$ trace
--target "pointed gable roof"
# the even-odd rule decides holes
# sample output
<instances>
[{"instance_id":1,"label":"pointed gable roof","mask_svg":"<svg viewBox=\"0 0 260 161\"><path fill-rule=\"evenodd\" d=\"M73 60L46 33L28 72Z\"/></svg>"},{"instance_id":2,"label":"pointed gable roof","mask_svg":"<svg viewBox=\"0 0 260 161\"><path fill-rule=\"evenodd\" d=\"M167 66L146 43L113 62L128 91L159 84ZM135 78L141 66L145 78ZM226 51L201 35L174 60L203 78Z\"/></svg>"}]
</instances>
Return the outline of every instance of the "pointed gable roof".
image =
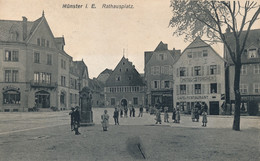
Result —
<instances>
[{"instance_id":1,"label":"pointed gable roof","mask_svg":"<svg viewBox=\"0 0 260 161\"><path fill-rule=\"evenodd\" d=\"M168 50L168 44L166 44L161 41L160 42L154 51L159 51Z\"/></svg>"},{"instance_id":2,"label":"pointed gable roof","mask_svg":"<svg viewBox=\"0 0 260 161\"><path fill-rule=\"evenodd\" d=\"M88 77L88 68L84 62L83 60L81 61L74 61L72 62L73 64L70 70L70 72L74 74L75 75L76 75L81 78L83 78L84 74L86 74L88 79L89 75Z\"/></svg>"},{"instance_id":3,"label":"pointed gable roof","mask_svg":"<svg viewBox=\"0 0 260 161\"><path fill-rule=\"evenodd\" d=\"M207 47L211 45L208 44L204 42L206 41L203 41L199 36L197 37L196 37L194 41L188 45L189 46L185 48L187 49L196 48L203 47Z\"/></svg>"},{"instance_id":4,"label":"pointed gable roof","mask_svg":"<svg viewBox=\"0 0 260 161\"><path fill-rule=\"evenodd\" d=\"M144 86L143 80L133 64L128 59L123 56L122 58L107 80L106 82L106 86ZM120 77L120 81L119 81L115 78Z\"/></svg>"}]
</instances>

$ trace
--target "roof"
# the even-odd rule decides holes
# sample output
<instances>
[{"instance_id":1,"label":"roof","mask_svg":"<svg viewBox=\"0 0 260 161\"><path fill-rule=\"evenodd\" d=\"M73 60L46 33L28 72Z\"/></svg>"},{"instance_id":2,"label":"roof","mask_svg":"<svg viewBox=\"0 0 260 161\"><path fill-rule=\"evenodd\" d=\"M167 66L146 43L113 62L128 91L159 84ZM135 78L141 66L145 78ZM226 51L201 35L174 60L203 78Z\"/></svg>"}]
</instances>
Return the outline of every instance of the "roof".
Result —
<instances>
[{"instance_id":1,"label":"roof","mask_svg":"<svg viewBox=\"0 0 260 161\"><path fill-rule=\"evenodd\" d=\"M137 70L136 70L134 65L128 59L123 56L122 58L107 80L106 82L106 86L108 87L113 86L144 86L143 80L142 79L140 75ZM115 80L117 79L115 78L120 77L120 81ZM131 77L130 79L128 78Z\"/></svg>"},{"instance_id":2,"label":"roof","mask_svg":"<svg viewBox=\"0 0 260 161\"><path fill-rule=\"evenodd\" d=\"M97 78L92 78L94 79L89 79L89 88L93 91L102 92L104 87L104 84L96 79Z\"/></svg>"},{"instance_id":3,"label":"roof","mask_svg":"<svg viewBox=\"0 0 260 161\"><path fill-rule=\"evenodd\" d=\"M168 50L168 44L166 44L161 41L160 42L154 51L159 51Z\"/></svg>"},{"instance_id":4,"label":"roof","mask_svg":"<svg viewBox=\"0 0 260 161\"><path fill-rule=\"evenodd\" d=\"M86 65L83 60L81 61L74 61L72 62L73 64L70 69L70 72L77 76L81 78L83 77L85 70L87 73L86 72L88 78L88 69Z\"/></svg>"},{"instance_id":5,"label":"roof","mask_svg":"<svg viewBox=\"0 0 260 161\"><path fill-rule=\"evenodd\" d=\"M260 29L250 30L245 46L245 50L253 46L256 48L258 48L258 53L257 51L258 57L259 58L248 59L248 57L247 52L244 52L241 56L241 63L253 63L260 62L260 52L259 54L260 48ZM227 43L229 44L232 50L235 50L235 40L232 32L225 34ZM233 64L233 62L228 54L225 54L225 59L231 64ZM241 44L243 39L244 40L246 33L246 31L243 31L241 34Z\"/></svg>"},{"instance_id":6,"label":"roof","mask_svg":"<svg viewBox=\"0 0 260 161\"><path fill-rule=\"evenodd\" d=\"M110 74L114 71L111 69L106 68L105 70L100 73L101 74L108 74L106 73Z\"/></svg>"}]
</instances>

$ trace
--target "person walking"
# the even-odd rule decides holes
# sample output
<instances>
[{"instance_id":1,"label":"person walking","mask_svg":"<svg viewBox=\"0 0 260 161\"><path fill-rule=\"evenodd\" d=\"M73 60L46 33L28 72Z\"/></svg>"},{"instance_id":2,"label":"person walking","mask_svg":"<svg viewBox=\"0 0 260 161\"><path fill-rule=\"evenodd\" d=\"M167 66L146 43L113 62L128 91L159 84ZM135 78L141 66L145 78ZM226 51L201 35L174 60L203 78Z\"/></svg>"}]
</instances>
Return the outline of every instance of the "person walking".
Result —
<instances>
[{"instance_id":1,"label":"person walking","mask_svg":"<svg viewBox=\"0 0 260 161\"><path fill-rule=\"evenodd\" d=\"M195 111L194 106L191 111L191 117L193 123L195 120Z\"/></svg>"},{"instance_id":2,"label":"person walking","mask_svg":"<svg viewBox=\"0 0 260 161\"><path fill-rule=\"evenodd\" d=\"M180 113L179 108L177 108L176 115L176 123L180 123Z\"/></svg>"},{"instance_id":3,"label":"person walking","mask_svg":"<svg viewBox=\"0 0 260 161\"><path fill-rule=\"evenodd\" d=\"M128 110L127 106L124 106L124 117L128 118L127 117Z\"/></svg>"},{"instance_id":4,"label":"person walking","mask_svg":"<svg viewBox=\"0 0 260 161\"><path fill-rule=\"evenodd\" d=\"M133 117L135 117L135 107L133 105L132 110Z\"/></svg>"},{"instance_id":5,"label":"person walking","mask_svg":"<svg viewBox=\"0 0 260 161\"><path fill-rule=\"evenodd\" d=\"M202 114L202 126L205 127L206 127L207 121L207 112L204 110Z\"/></svg>"},{"instance_id":6,"label":"person walking","mask_svg":"<svg viewBox=\"0 0 260 161\"><path fill-rule=\"evenodd\" d=\"M74 131L74 109L76 109L72 107L70 113L69 114L71 118L71 125L70 123L71 127L71 131Z\"/></svg>"},{"instance_id":7,"label":"person walking","mask_svg":"<svg viewBox=\"0 0 260 161\"><path fill-rule=\"evenodd\" d=\"M158 109L156 113L156 124L158 124L158 121L161 125L161 109Z\"/></svg>"},{"instance_id":8,"label":"person walking","mask_svg":"<svg viewBox=\"0 0 260 161\"><path fill-rule=\"evenodd\" d=\"M132 117L132 111L133 113L132 108L132 107L131 105L129 109L130 113L130 117Z\"/></svg>"},{"instance_id":9,"label":"person walking","mask_svg":"<svg viewBox=\"0 0 260 161\"><path fill-rule=\"evenodd\" d=\"M138 117L142 117L143 115L143 106L141 104L139 108L139 113Z\"/></svg>"},{"instance_id":10,"label":"person walking","mask_svg":"<svg viewBox=\"0 0 260 161\"><path fill-rule=\"evenodd\" d=\"M117 108L115 108L115 109L113 117L115 122L115 126L117 123L119 126L118 116L119 118L119 112Z\"/></svg>"},{"instance_id":11,"label":"person walking","mask_svg":"<svg viewBox=\"0 0 260 161\"><path fill-rule=\"evenodd\" d=\"M109 124L109 115L107 114L107 110L104 110L104 114L102 115L101 116L101 120L103 121L101 121L103 129L103 131L107 131Z\"/></svg>"},{"instance_id":12,"label":"person walking","mask_svg":"<svg viewBox=\"0 0 260 161\"><path fill-rule=\"evenodd\" d=\"M173 106L173 112L172 117L173 123L176 123L176 110Z\"/></svg>"},{"instance_id":13,"label":"person walking","mask_svg":"<svg viewBox=\"0 0 260 161\"><path fill-rule=\"evenodd\" d=\"M120 107L120 118L124 117L123 116L123 109L124 108Z\"/></svg>"},{"instance_id":14,"label":"person walking","mask_svg":"<svg viewBox=\"0 0 260 161\"><path fill-rule=\"evenodd\" d=\"M79 108L80 107L76 106L74 114L74 125L75 135L79 135L82 133L79 132L80 122L81 121L80 118Z\"/></svg>"},{"instance_id":15,"label":"person walking","mask_svg":"<svg viewBox=\"0 0 260 161\"><path fill-rule=\"evenodd\" d=\"M164 107L164 122L165 122L169 123L168 118L169 118L168 111L168 107Z\"/></svg>"}]
</instances>

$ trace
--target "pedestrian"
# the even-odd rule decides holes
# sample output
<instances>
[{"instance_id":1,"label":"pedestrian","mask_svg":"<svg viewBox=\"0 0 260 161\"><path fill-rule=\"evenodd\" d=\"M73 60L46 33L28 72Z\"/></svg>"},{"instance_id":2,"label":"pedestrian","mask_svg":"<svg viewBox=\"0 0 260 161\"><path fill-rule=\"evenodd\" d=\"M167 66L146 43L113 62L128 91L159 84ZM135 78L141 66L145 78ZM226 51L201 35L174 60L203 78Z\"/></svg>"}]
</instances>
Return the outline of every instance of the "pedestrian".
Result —
<instances>
[{"instance_id":1,"label":"pedestrian","mask_svg":"<svg viewBox=\"0 0 260 161\"><path fill-rule=\"evenodd\" d=\"M207 112L204 110L202 114L202 121L203 125L202 126L206 127L207 121Z\"/></svg>"},{"instance_id":2,"label":"pedestrian","mask_svg":"<svg viewBox=\"0 0 260 161\"><path fill-rule=\"evenodd\" d=\"M198 101L195 105L195 116L196 122L199 122L200 109L201 107L199 102Z\"/></svg>"},{"instance_id":3,"label":"pedestrian","mask_svg":"<svg viewBox=\"0 0 260 161\"><path fill-rule=\"evenodd\" d=\"M127 117L128 110L127 106L124 106L124 117L128 118Z\"/></svg>"},{"instance_id":4,"label":"pedestrian","mask_svg":"<svg viewBox=\"0 0 260 161\"><path fill-rule=\"evenodd\" d=\"M119 118L119 112L117 108L115 108L115 109L113 117L115 122L115 126L117 123L119 126L118 116Z\"/></svg>"},{"instance_id":5,"label":"pedestrian","mask_svg":"<svg viewBox=\"0 0 260 161\"><path fill-rule=\"evenodd\" d=\"M107 131L109 124L109 115L107 114L107 110L104 110L104 114L102 115L101 116L102 121L101 121L103 129L103 131Z\"/></svg>"},{"instance_id":6,"label":"pedestrian","mask_svg":"<svg viewBox=\"0 0 260 161\"><path fill-rule=\"evenodd\" d=\"M168 111L168 107L164 107L164 122L165 122L169 123L168 118L169 118Z\"/></svg>"},{"instance_id":7,"label":"pedestrian","mask_svg":"<svg viewBox=\"0 0 260 161\"><path fill-rule=\"evenodd\" d=\"M132 117L132 111L133 113L132 108L132 106L130 106L129 109L130 113L130 117Z\"/></svg>"},{"instance_id":8,"label":"pedestrian","mask_svg":"<svg viewBox=\"0 0 260 161\"><path fill-rule=\"evenodd\" d=\"M193 123L195 120L195 111L194 106L191 111L191 117Z\"/></svg>"},{"instance_id":9,"label":"pedestrian","mask_svg":"<svg viewBox=\"0 0 260 161\"><path fill-rule=\"evenodd\" d=\"M135 117L135 109L133 105L132 110L133 117Z\"/></svg>"},{"instance_id":10,"label":"pedestrian","mask_svg":"<svg viewBox=\"0 0 260 161\"><path fill-rule=\"evenodd\" d=\"M158 109L156 112L156 124L158 124L158 121L161 125L161 109Z\"/></svg>"},{"instance_id":11,"label":"pedestrian","mask_svg":"<svg viewBox=\"0 0 260 161\"><path fill-rule=\"evenodd\" d=\"M123 115L123 107L120 107L120 116L122 119Z\"/></svg>"},{"instance_id":12,"label":"pedestrian","mask_svg":"<svg viewBox=\"0 0 260 161\"><path fill-rule=\"evenodd\" d=\"M71 125L70 123L71 127L71 131L75 130L74 129L74 108L72 107L71 106L71 110L69 114L71 118Z\"/></svg>"},{"instance_id":13,"label":"pedestrian","mask_svg":"<svg viewBox=\"0 0 260 161\"><path fill-rule=\"evenodd\" d=\"M140 105L139 110L139 116L137 117L142 117L143 115L143 107L144 106Z\"/></svg>"},{"instance_id":14,"label":"pedestrian","mask_svg":"<svg viewBox=\"0 0 260 161\"><path fill-rule=\"evenodd\" d=\"M79 132L80 122L80 118L79 107L77 106L75 107L74 118L74 125L75 135L79 135L82 133Z\"/></svg>"},{"instance_id":15,"label":"pedestrian","mask_svg":"<svg viewBox=\"0 0 260 161\"><path fill-rule=\"evenodd\" d=\"M180 113L179 108L177 108L176 115L176 123L180 123Z\"/></svg>"},{"instance_id":16,"label":"pedestrian","mask_svg":"<svg viewBox=\"0 0 260 161\"><path fill-rule=\"evenodd\" d=\"M173 123L176 123L176 110L173 106L173 112L172 117Z\"/></svg>"}]
</instances>

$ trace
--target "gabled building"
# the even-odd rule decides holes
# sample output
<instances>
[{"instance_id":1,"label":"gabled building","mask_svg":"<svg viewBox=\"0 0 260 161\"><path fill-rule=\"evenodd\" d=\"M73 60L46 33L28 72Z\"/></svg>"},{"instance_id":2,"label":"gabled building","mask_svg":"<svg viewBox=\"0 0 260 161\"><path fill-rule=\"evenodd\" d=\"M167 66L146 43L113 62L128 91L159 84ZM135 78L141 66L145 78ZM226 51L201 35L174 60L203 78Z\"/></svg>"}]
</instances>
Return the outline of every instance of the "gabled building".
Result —
<instances>
[{"instance_id":1,"label":"gabled building","mask_svg":"<svg viewBox=\"0 0 260 161\"><path fill-rule=\"evenodd\" d=\"M154 51L148 51L144 53L145 59L144 57L145 63L145 73L144 78L147 86L146 93L146 104L148 104L154 106L164 107L165 106L169 107L170 112L171 111L173 106L173 65L180 55L180 50L168 50L168 45L163 43L164 42L160 42L157 47Z\"/></svg>"},{"instance_id":2,"label":"gabled building","mask_svg":"<svg viewBox=\"0 0 260 161\"><path fill-rule=\"evenodd\" d=\"M107 80L112 73L113 71L111 69L107 69L107 68L99 74L97 78L97 80L103 83L104 84L105 84Z\"/></svg>"},{"instance_id":3,"label":"gabled building","mask_svg":"<svg viewBox=\"0 0 260 161\"><path fill-rule=\"evenodd\" d=\"M89 80L89 88L91 89L92 99L92 106L95 107L104 107L105 103L103 102L105 102L104 91L104 85L106 84L104 84L97 79L98 78L94 78Z\"/></svg>"},{"instance_id":4,"label":"gabled building","mask_svg":"<svg viewBox=\"0 0 260 161\"><path fill-rule=\"evenodd\" d=\"M60 109L68 109L71 107L70 100L70 76L71 78L70 66L72 63L72 57L65 52L64 49L65 42L64 37L54 37L43 12L42 16L38 19L34 21L29 21L24 16L22 21L4 20L0 20L0 56L0 83L0 111L28 111L28 108L36 107L39 108L45 108L56 107ZM74 80L79 76L72 76Z\"/></svg>"},{"instance_id":5,"label":"gabled building","mask_svg":"<svg viewBox=\"0 0 260 161\"><path fill-rule=\"evenodd\" d=\"M217 115L222 113L221 106L224 101L225 87L225 61L211 46L206 43L198 36L183 52L178 60L174 65L174 72L173 76L175 89L174 94L175 107L186 113L190 113L191 109L194 107L196 102L205 103L208 107L208 114L213 115Z\"/></svg>"},{"instance_id":6,"label":"gabled building","mask_svg":"<svg viewBox=\"0 0 260 161\"><path fill-rule=\"evenodd\" d=\"M104 90L105 94L105 103L106 107L113 107L119 105L123 106L136 105L144 105L144 90L145 86L140 75L133 64L128 59L123 56L121 60L120 61L107 80L105 86Z\"/></svg>"},{"instance_id":7,"label":"gabled building","mask_svg":"<svg viewBox=\"0 0 260 161\"><path fill-rule=\"evenodd\" d=\"M241 57L241 63L242 63L240 79L240 86L241 102L242 100L241 107L241 111L245 112L249 112L249 114L254 115L257 113L260 108L260 29L256 29L249 32L248 38L246 42L245 49ZM227 61L229 65L227 72L226 78L227 88L227 103L231 104L233 108L232 110L234 113L235 100L234 87L233 89L234 83L234 77L235 67L233 62L225 45L224 47L224 57ZM231 48L235 51L235 42L233 37L233 33L226 33L225 35L228 43L231 44ZM241 34L242 39L245 36L246 32L244 30Z\"/></svg>"}]
</instances>

